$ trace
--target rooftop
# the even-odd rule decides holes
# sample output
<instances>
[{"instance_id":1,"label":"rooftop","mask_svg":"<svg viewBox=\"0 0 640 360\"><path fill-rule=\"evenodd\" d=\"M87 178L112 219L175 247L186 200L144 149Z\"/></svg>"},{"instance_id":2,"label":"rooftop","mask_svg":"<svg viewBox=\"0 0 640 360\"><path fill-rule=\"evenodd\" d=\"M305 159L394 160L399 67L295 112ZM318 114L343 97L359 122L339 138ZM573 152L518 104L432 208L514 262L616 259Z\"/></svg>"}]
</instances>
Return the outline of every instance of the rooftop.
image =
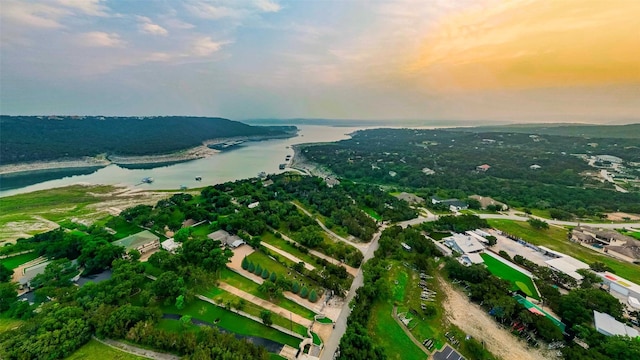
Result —
<instances>
[{"instance_id":1,"label":"rooftop","mask_svg":"<svg viewBox=\"0 0 640 360\"><path fill-rule=\"evenodd\" d=\"M446 244L451 247L456 247L464 253L464 254L476 252L483 250L484 246L475 238L467 235L457 233L443 239Z\"/></svg>"},{"instance_id":2,"label":"rooftop","mask_svg":"<svg viewBox=\"0 0 640 360\"><path fill-rule=\"evenodd\" d=\"M580 269L588 269L589 265L583 262L569 256L565 256L545 261L549 266L559 271L568 275L577 280L582 280L583 276L576 272Z\"/></svg>"},{"instance_id":3,"label":"rooftop","mask_svg":"<svg viewBox=\"0 0 640 360\"><path fill-rule=\"evenodd\" d=\"M140 246L147 244L151 242L159 240L159 237L147 230L145 230L138 233L129 236L119 240L113 242L113 245L125 247L126 250L136 249Z\"/></svg>"},{"instance_id":4,"label":"rooftop","mask_svg":"<svg viewBox=\"0 0 640 360\"><path fill-rule=\"evenodd\" d=\"M601 273L595 273L599 276L606 280L617 284L618 285L628 289L636 293L640 294L640 285L634 283L610 272L606 271Z\"/></svg>"},{"instance_id":5,"label":"rooftop","mask_svg":"<svg viewBox=\"0 0 640 360\"><path fill-rule=\"evenodd\" d=\"M595 327L597 331L605 335L609 336L613 335L628 336L634 338L640 335L638 331L618 321L609 314L599 312L594 310L594 317Z\"/></svg>"}]
</instances>

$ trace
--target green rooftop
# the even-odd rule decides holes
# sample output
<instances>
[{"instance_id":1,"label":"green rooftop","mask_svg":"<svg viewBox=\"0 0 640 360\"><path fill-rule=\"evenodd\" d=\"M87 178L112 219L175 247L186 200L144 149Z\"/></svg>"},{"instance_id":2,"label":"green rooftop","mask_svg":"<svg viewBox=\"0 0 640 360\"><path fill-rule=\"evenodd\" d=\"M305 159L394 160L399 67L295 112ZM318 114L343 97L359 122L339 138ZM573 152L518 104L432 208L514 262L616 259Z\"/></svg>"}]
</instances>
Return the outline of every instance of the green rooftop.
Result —
<instances>
[{"instance_id":1,"label":"green rooftop","mask_svg":"<svg viewBox=\"0 0 640 360\"><path fill-rule=\"evenodd\" d=\"M129 250L138 248L138 247L148 243L159 239L159 237L147 230L145 230L138 233L129 236L119 240L113 242L113 245L120 246L124 247L127 251Z\"/></svg>"}]
</instances>

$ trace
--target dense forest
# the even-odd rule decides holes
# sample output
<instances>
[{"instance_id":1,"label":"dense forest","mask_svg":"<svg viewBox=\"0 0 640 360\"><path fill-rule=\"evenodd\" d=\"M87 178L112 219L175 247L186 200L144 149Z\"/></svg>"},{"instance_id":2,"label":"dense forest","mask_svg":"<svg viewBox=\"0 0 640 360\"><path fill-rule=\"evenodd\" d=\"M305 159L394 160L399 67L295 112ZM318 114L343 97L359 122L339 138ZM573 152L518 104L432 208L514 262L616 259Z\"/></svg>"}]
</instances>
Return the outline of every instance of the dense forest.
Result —
<instances>
[{"instance_id":1,"label":"dense forest","mask_svg":"<svg viewBox=\"0 0 640 360\"><path fill-rule=\"evenodd\" d=\"M165 154L201 145L205 140L243 136L270 137L288 136L295 132L295 126L252 126L222 118L169 116L165 117L100 117L96 116L76 117L3 116L0 119L2 164L79 158L85 156L94 156L100 154L130 156Z\"/></svg>"},{"instance_id":2,"label":"dense forest","mask_svg":"<svg viewBox=\"0 0 640 360\"><path fill-rule=\"evenodd\" d=\"M617 211L640 212L640 194L615 192L610 183L603 183L583 175L584 172L598 172L575 154L601 155L606 154L620 157L627 162L640 162L640 153L635 139L591 138L547 135L543 136L517 133L476 133L463 131L404 129L375 129L356 132L352 139L329 144L307 145L302 150L307 158L333 170L338 176L356 181L392 185L419 190L419 194L432 195L439 191L448 190L457 192L455 196L462 198L475 194L492 197L513 207L554 208L581 216L597 214L606 211ZM638 169L628 168L630 176L638 176ZM490 166L485 172L476 168L484 163ZM531 165L539 165L538 169L531 169Z\"/></svg>"}]
</instances>

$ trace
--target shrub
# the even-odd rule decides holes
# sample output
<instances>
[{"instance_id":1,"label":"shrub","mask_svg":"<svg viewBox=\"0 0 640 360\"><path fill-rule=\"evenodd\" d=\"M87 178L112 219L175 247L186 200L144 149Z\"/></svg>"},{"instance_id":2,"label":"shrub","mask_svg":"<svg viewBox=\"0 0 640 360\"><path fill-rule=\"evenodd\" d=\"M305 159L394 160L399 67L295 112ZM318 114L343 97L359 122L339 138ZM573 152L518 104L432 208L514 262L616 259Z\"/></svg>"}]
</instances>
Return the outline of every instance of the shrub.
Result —
<instances>
[{"instance_id":1,"label":"shrub","mask_svg":"<svg viewBox=\"0 0 640 360\"><path fill-rule=\"evenodd\" d=\"M298 282L294 282L292 285L291 290L293 293L298 294L300 290L300 286Z\"/></svg>"},{"instance_id":2,"label":"shrub","mask_svg":"<svg viewBox=\"0 0 640 360\"><path fill-rule=\"evenodd\" d=\"M315 290L312 290L309 294L309 301L310 301L314 303L318 300L318 296Z\"/></svg>"},{"instance_id":3,"label":"shrub","mask_svg":"<svg viewBox=\"0 0 640 360\"><path fill-rule=\"evenodd\" d=\"M261 264L258 264L255 269L254 274L255 274L259 276L261 275L263 270L261 266L259 265Z\"/></svg>"},{"instance_id":4,"label":"shrub","mask_svg":"<svg viewBox=\"0 0 640 360\"><path fill-rule=\"evenodd\" d=\"M268 270L265 268L262 272L261 276L263 279L267 279L268 278L270 274Z\"/></svg>"},{"instance_id":5,"label":"shrub","mask_svg":"<svg viewBox=\"0 0 640 360\"><path fill-rule=\"evenodd\" d=\"M277 279L277 276L275 272L272 272L270 275L269 280L275 283Z\"/></svg>"},{"instance_id":6,"label":"shrub","mask_svg":"<svg viewBox=\"0 0 640 360\"><path fill-rule=\"evenodd\" d=\"M307 298L308 294L309 296L309 291L307 287L306 286L301 288L303 289L300 292L300 296L303 298Z\"/></svg>"},{"instance_id":7,"label":"shrub","mask_svg":"<svg viewBox=\"0 0 640 360\"><path fill-rule=\"evenodd\" d=\"M242 269L247 270L249 265L249 260L245 257L244 257L241 264Z\"/></svg>"},{"instance_id":8,"label":"shrub","mask_svg":"<svg viewBox=\"0 0 640 360\"><path fill-rule=\"evenodd\" d=\"M247 270L248 271L253 273L255 270L255 265L251 262L249 261L248 267Z\"/></svg>"}]
</instances>

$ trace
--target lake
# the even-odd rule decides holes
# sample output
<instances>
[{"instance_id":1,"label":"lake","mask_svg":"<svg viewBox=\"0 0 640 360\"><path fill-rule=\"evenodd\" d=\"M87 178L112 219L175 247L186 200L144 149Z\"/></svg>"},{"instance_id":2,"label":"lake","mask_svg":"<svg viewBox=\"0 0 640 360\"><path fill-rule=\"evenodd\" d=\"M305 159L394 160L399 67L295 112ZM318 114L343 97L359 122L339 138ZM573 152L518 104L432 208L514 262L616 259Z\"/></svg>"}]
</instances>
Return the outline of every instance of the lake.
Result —
<instances>
[{"instance_id":1,"label":"lake","mask_svg":"<svg viewBox=\"0 0 640 360\"><path fill-rule=\"evenodd\" d=\"M257 176L258 172L280 173L279 164L285 163L286 155L293 155L292 145L304 143L331 142L350 138L348 134L364 127L340 127L305 125L297 125L300 130L296 137L289 138L247 142L231 150L225 151L206 158L148 169L129 169L114 165L101 168L82 168L39 171L17 176L2 176L0 183L0 197L71 185L78 183L135 186L146 189L163 190L180 189L181 185L189 188L200 187ZM144 177L153 177L155 182L139 184ZM195 177L201 177L203 181L196 181Z\"/></svg>"}]
</instances>

